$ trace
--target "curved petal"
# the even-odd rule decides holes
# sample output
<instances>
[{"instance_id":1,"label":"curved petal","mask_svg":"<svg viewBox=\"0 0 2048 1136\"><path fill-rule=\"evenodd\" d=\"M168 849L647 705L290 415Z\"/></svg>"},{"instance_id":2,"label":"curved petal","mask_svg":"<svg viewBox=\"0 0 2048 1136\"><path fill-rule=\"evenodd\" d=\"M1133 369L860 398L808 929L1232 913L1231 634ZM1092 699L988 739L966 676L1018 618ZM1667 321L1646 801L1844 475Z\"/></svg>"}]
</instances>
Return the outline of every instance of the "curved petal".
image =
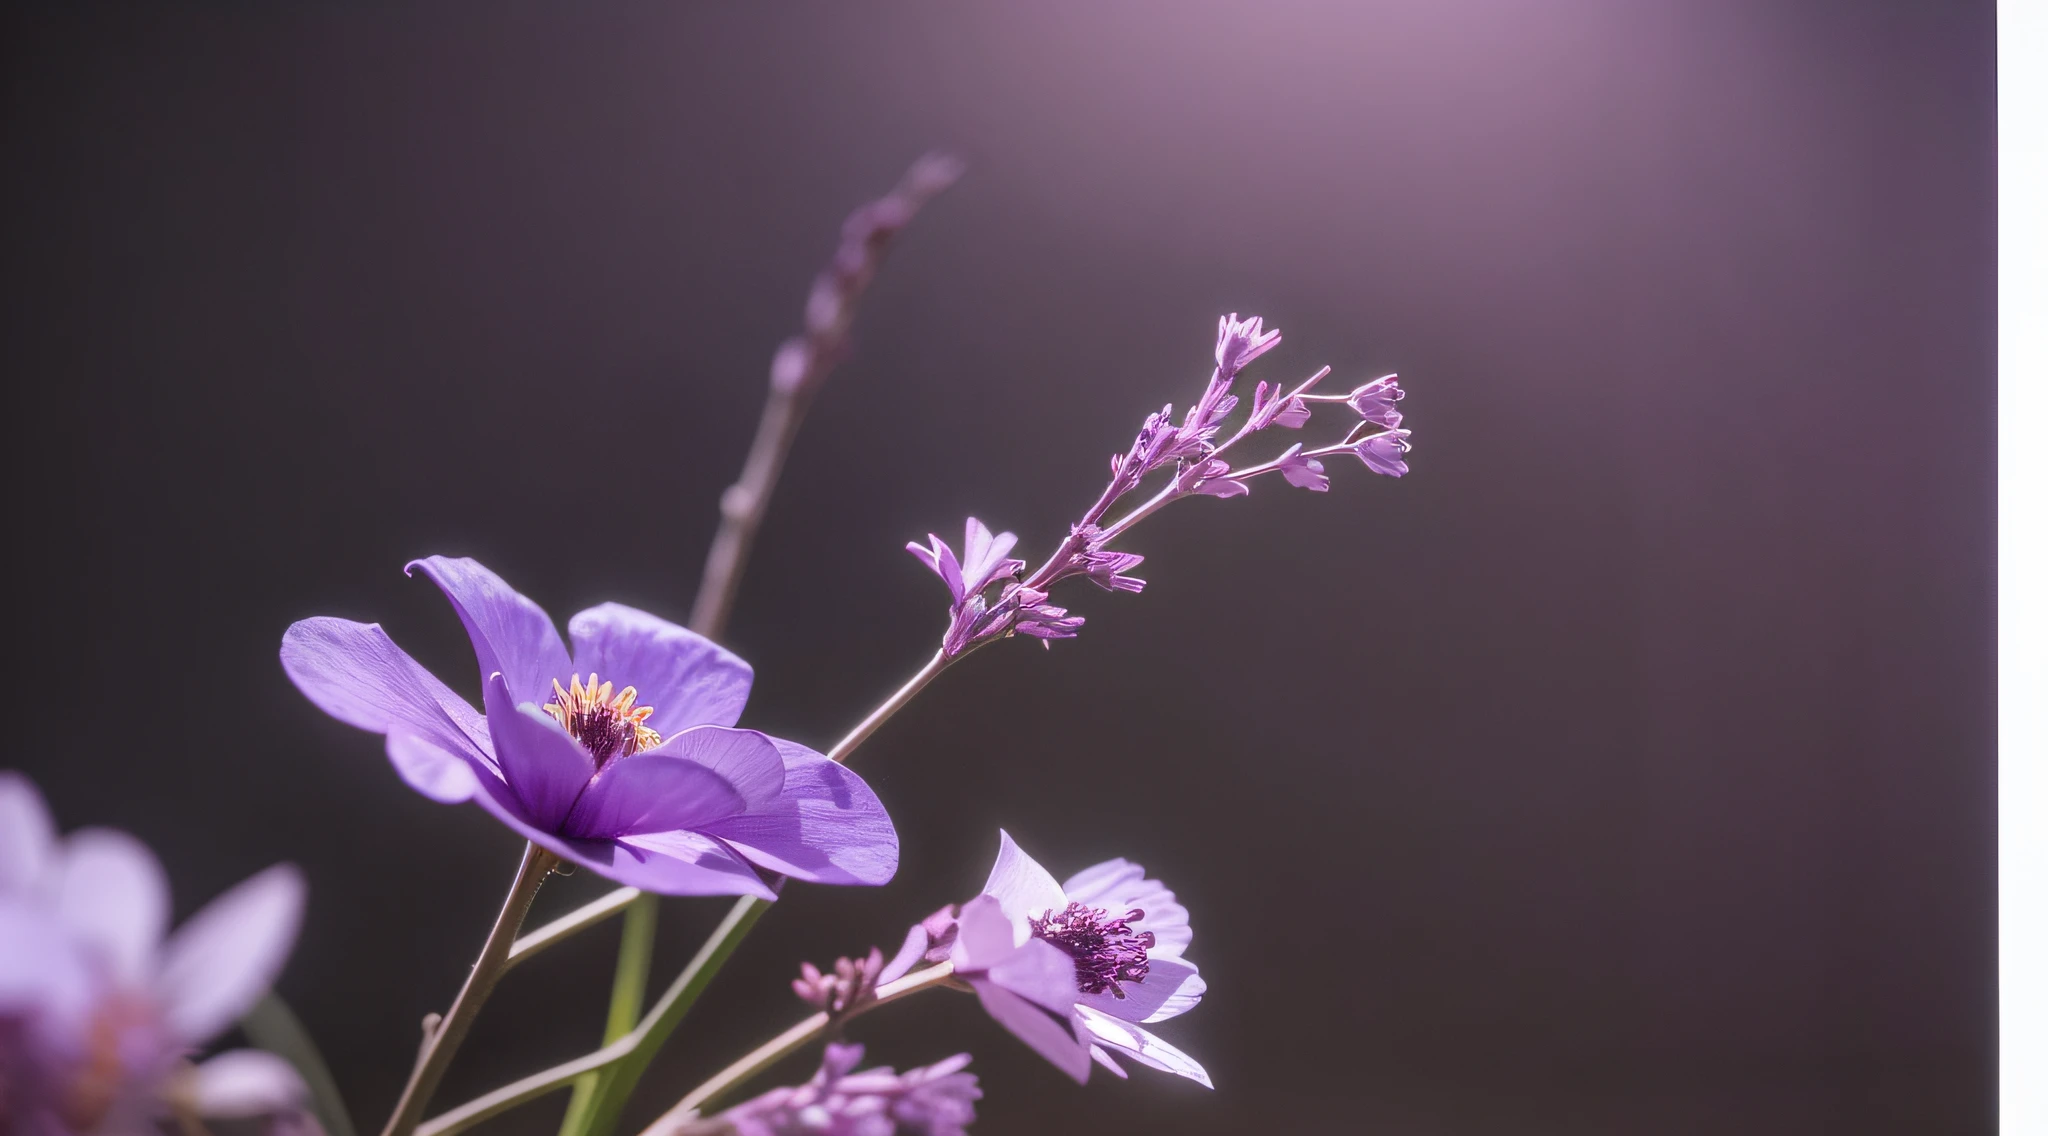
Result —
<instances>
[{"instance_id":1,"label":"curved petal","mask_svg":"<svg viewBox=\"0 0 2048 1136\"><path fill-rule=\"evenodd\" d=\"M1044 915L1047 911L1065 908L1068 901L1057 882L1034 860L1022 851L1005 831L999 830L1000 842L999 853L982 893L996 896L1008 914L1017 920Z\"/></svg>"},{"instance_id":2,"label":"curved petal","mask_svg":"<svg viewBox=\"0 0 2048 1136\"><path fill-rule=\"evenodd\" d=\"M950 952L950 959L959 971L985 971L1015 953L1028 938L1028 928L1006 913L998 899L984 894L962 906L957 919L958 932Z\"/></svg>"},{"instance_id":3,"label":"curved petal","mask_svg":"<svg viewBox=\"0 0 2048 1136\"><path fill-rule=\"evenodd\" d=\"M1053 1012L1064 1015L1070 1013L1083 996L1078 987L1073 959L1064 952L1043 940L1031 939L1010 955L987 969L987 976L1008 990Z\"/></svg>"},{"instance_id":4,"label":"curved petal","mask_svg":"<svg viewBox=\"0 0 2048 1136\"><path fill-rule=\"evenodd\" d=\"M396 645L380 626L321 616L294 623L285 633L279 655L289 678L309 700L331 716L358 728L384 734L401 728L453 754L491 754L482 715Z\"/></svg>"},{"instance_id":5,"label":"curved petal","mask_svg":"<svg viewBox=\"0 0 2048 1136\"><path fill-rule=\"evenodd\" d=\"M471 764L471 760L483 763L481 758L466 760L433 743L395 729L386 735L386 750L389 761L404 781L422 795L443 804L452 804L471 799L479 790L477 775Z\"/></svg>"},{"instance_id":6,"label":"curved petal","mask_svg":"<svg viewBox=\"0 0 2048 1136\"><path fill-rule=\"evenodd\" d=\"M645 890L674 895L749 895L772 901L778 896L747 864L713 837L679 831L627 837L617 844L623 855L613 859L618 873L613 878Z\"/></svg>"},{"instance_id":7,"label":"curved petal","mask_svg":"<svg viewBox=\"0 0 2048 1136\"><path fill-rule=\"evenodd\" d=\"M606 603L578 613L569 622L569 635L574 648L574 672L586 675L592 671L619 687L635 686L639 704L655 708L647 724L665 737L697 725L731 726L738 721L754 680L752 669L744 660L705 637L643 611L615 603Z\"/></svg>"},{"instance_id":8,"label":"curved petal","mask_svg":"<svg viewBox=\"0 0 2048 1136\"><path fill-rule=\"evenodd\" d=\"M1060 886L1071 901L1093 906L1106 906L1112 895L1144 879L1143 867L1120 857L1094 865L1072 875Z\"/></svg>"},{"instance_id":9,"label":"curved petal","mask_svg":"<svg viewBox=\"0 0 2048 1136\"><path fill-rule=\"evenodd\" d=\"M906 935L905 940L874 980L876 986L886 985L907 974L911 968L921 961L930 944L930 935L921 924L913 924Z\"/></svg>"},{"instance_id":10,"label":"curved petal","mask_svg":"<svg viewBox=\"0 0 2048 1136\"><path fill-rule=\"evenodd\" d=\"M1136 1022L1149 1020L1183 984L1188 978L1196 976L1196 967L1177 957L1159 957L1150 960L1150 972L1144 981L1124 984L1125 997L1119 999L1110 989L1096 994L1080 993L1077 1000L1080 1005L1089 1006L1123 1020Z\"/></svg>"},{"instance_id":11,"label":"curved petal","mask_svg":"<svg viewBox=\"0 0 2048 1136\"><path fill-rule=\"evenodd\" d=\"M1188 1078L1207 1088L1214 1089L1213 1083L1202 1066L1184 1053L1142 1028L1084 1007L1078 1011L1083 1027L1096 1041L1147 1065Z\"/></svg>"},{"instance_id":12,"label":"curved petal","mask_svg":"<svg viewBox=\"0 0 2048 1136\"><path fill-rule=\"evenodd\" d=\"M1098 1064L1102 1066L1121 1079L1128 1079L1128 1074L1109 1054L1100 1044L1090 1044L1090 1056Z\"/></svg>"},{"instance_id":13,"label":"curved petal","mask_svg":"<svg viewBox=\"0 0 2048 1136\"><path fill-rule=\"evenodd\" d=\"M559 830L568 838L607 840L625 836L699 829L709 822L744 809L744 799L722 775L689 759L655 752L619 757L602 770L574 802Z\"/></svg>"},{"instance_id":14,"label":"curved petal","mask_svg":"<svg viewBox=\"0 0 2048 1136\"><path fill-rule=\"evenodd\" d=\"M799 744L782 739L771 739L783 769L781 792L770 802L707 826L704 831L717 835L753 862L772 871L810 882L840 885L880 885L893 878L899 862L898 836L884 807L866 783L849 769Z\"/></svg>"},{"instance_id":15,"label":"curved petal","mask_svg":"<svg viewBox=\"0 0 2048 1136\"><path fill-rule=\"evenodd\" d=\"M1186 976L1176 990L1155 1010L1141 1021L1148 1024L1166 1020L1189 1011L1199 1004L1206 991L1206 981L1197 973Z\"/></svg>"},{"instance_id":16,"label":"curved petal","mask_svg":"<svg viewBox=\"0 0 2048 1136\"><path fill-rule=\"evenodd\" d=\"M775 739L756 731L717 726L703 726L682 731L649 752L689 760L716 773L726 780L742 798L744 812L771 806L783 793L786 774L784 759Z\"/></svg>"},{"instance_id":17,"label":"curved petal","mask_svg":"<svg viewBox=\"0 0 2048 1136\"><path fill-rule=\"evenodd\" d=\"M494 672L505 675L515 703L546 702L555 680L567 677L570 658L552 621L536 603L511 588L505 581L472 559L431 556L406 565L408 576L417 567L438 585L454 607L469 635L486 685Z\"/></svg>"},{"instance_id":18,"label":"curved petal","mask_svg":"<svg viewBox=\"0 0 2048 1136\"><path fill-rule=\"evenodd\" d=\"M36 888L55 860L56 838L54 823L38 790L27 776L11 770L0 772L0 895L22 894Z\"/></svg>"},{"instance_id":19,"label":"curved petal","mask_svg":"<svg viewBox=\"0 0 2048 1136\"><path fill-rule=\"evenodd\" d=\"M66 934L51 910L39 902L16 896L0 898L0 1019L35 1020L42 1035L65 1050L84 1050L90 1015L102 992L91 962L81 956L80 945Z\"/></svg>"},{"instance_id":20,"label":"curved petal","mask_svg":"<svg viewBox=\"0 0 2048 1136\"><path fill-rule=\"evenodd\" d=\"M195 1067L189 1083L192 1104L199 1115L208 1118L242 1118L294 1111L303 1107L309 1095L304 1082L290 1062L273 1053L254 1049L240 1049L223 1052Z\"/></svg>"},{"instance_id":21,"label":"curved petal","mask_svg":"<svg viewBox=\"0 0 2048 1136\"><path fill-rule=\"evenodd\" d=\"M147 847L130 835L109 829L86 829L71 833L60 852L54 875L54 897L60 922L106 966L117 980L126 985L144 985L153 967L169 916L169 885L159 861Z\"/></svg>"},{"instance_id":22,"label":"curved petal","mask_svg":"<svg viewBox=\"0 0 2048 1136\"><path fill-rule=\"evenodd\" d=\"M985 978L976 977L967 979L990 1016L1058 1068L1079 1083L1086 1083L1090 1066L1089 1045L1076 1037L1071 1024L1063 1021Z\"/></svg>"},{"instance_id":23,"label":"curved petal","mask_svg":"<svg viewBox=\"0 0 2048 1136\"><path fill-rule=\"evenodd\" d=\"M297 934L304 903L305 885L297 868L282 863L257 874L209 903L176 931L168 943L154 988L168 1029L183 1042L197 1046L222 1031L268 989L285 962Z\"/></svg>"},{"instance_id":24,"label":"curved petal","mask_svg":"<svg viewBox=\"0 0 2048 1136\"><path fill-rule=\"evenodd\" d=\"M493 675L484 686L487 717L501 775L530 822L548 832L558 831L595 773L594 758L561 725L532 703L515 706L504 675Z\"/></svg>"}]
</instances>

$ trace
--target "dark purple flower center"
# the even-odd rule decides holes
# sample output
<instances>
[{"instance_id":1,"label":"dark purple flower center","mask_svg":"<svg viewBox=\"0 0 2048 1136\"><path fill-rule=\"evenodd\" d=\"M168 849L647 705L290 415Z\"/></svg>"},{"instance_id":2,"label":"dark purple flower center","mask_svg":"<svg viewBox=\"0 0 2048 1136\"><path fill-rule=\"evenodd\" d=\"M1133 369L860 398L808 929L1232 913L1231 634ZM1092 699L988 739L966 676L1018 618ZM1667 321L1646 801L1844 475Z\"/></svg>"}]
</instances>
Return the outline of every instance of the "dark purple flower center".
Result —
<instances>
[{"instance_id":1,"label":"dark purple flower center","mask_svg":"<svg viewBox=\"0 0 2048 1136\"><path fill-rule=\"evenodd\" d=\"M615 693L612 682L599 683L598 674L592 673L587 684L574 674L567 690L556 680L551 700L541 707L591 753L600 769L616 757L626 756L660 745L661 735L644 724L655 710L649 705L634 706L638 692L630 685Z\"/></svg>"},{"instance_id":2,"label":"dark purple flower center","mask_svg":"<svg viewBox=\"0 0 2048 1136\"><path fill-rule=\"evenodd\" d=\"M1066 909L1030 919L1032 933L1062 950L1074 959L1077 981L1084 993L1097 994L1110 990L1118 999L1126 996L1121 984L1144 981L1149 973L1148 951L1157 943L1151 931L1134 931L1130 925L1145 918L1142 910L1132 909L1117 919L1109 919L1105 909L1070 902Z\"/></svg>"}]
</instances>

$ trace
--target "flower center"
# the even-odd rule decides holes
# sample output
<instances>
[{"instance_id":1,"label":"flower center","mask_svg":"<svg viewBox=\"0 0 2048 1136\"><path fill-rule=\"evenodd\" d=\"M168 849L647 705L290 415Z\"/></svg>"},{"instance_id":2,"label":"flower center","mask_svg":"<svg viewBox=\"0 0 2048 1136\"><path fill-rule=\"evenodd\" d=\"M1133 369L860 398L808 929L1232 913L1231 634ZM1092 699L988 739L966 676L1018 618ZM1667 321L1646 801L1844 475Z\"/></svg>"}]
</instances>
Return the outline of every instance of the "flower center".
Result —
<instances>
[{"instance_id":1,"label":"flower center","mask_svg":"<svg viewBox=\"0 0 2048 1136\"><path fill-rule=\"evenodd\" d=\"M1066 909L1030 919L1032 934L1056 946L1074 959L1078 984L1084 992L1097 995L1107 990L1124 999L1123 982L1142 982L1149 974L1148 952L1157 942L1152 931L1136 932L1129 925L1144 918L1143 910L1132 909L1116 920L1108 918L1106 910L1070 902Z\"/></svg>"},{"instance_id":2,"label":"flower center","mask_svg":"<svg viewBox=\"0 0 2048 1136\"><path fill-rule=\"evenodd\" d=\"M662 736L644 724L655 710L649 705L634 706L638 691L629 685L615 693L612 682L599 683L598 675L592 672L586 685L574 674L566 692L558 680L553 685L553 697L542 708L591 753L600 769L613 758L630 755L660 745Z\"/></svg>"}]
</instances>

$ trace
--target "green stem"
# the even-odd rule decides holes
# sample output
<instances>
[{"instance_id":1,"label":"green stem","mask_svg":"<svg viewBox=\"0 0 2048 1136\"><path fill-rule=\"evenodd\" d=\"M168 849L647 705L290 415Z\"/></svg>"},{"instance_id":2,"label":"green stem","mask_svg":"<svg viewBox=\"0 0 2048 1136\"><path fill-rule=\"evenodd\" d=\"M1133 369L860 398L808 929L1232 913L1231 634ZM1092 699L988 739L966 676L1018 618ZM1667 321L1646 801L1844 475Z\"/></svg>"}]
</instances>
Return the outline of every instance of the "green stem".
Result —
<instances>
[{"instance_id":1,"label":"green stem","mask_svg":"<svg viewBox=\"0 0 2048 1136\"><path fill-rule=\"evenodd\" d=\"M355 1136L355 1130L337 1085L316 1044L297 1016L279 996L272 992L267 994L242 1017L239 1024L253 1045L283 1057L294 1066L310 1090L312 1111L328 1136Z\"/></svg>"},{"instance_id":2,"label":"green stem","mask_svg":"<svg viewBox=\"0 0 2048 1136\"><path fill-rule=\"evenodd\" d=\"M607 1046L632 1032L641 1018L658 916L658 898L650 893L639 895L626 906L604 1039ZM560 1131L560 1136L575 1136L585 1130L591 1108L615 1073L613 1067L578 1076Z\"/></svg>"}]
</instances>

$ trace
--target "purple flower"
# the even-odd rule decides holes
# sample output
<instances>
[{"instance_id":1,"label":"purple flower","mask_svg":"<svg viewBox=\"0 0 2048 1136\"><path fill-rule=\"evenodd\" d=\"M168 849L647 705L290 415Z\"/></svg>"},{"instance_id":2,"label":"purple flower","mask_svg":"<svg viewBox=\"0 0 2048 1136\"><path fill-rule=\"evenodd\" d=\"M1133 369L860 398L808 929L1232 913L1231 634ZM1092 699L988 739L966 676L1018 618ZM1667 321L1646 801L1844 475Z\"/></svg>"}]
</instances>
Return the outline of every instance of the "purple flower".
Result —
<instances>
[{"instance_id":1,"label":"purple flower","mask_svg":"<svg viewBox=\"0 0 2048 1136\"><path fill-rule=\"evenodd\" d=\"M1392 429L1368 436L1344 447L1358 457L1370 469L1380 474L1399 478L1410 470L1403 456L1411 447L1407 440L1411 432L1405 429Z\"/></svg>"},{"instance_id":2,"label":"purple flower","mask_svg":"<svg viewBox=\"0 0 2048 1136\"><path fill-rule=\"evenodd\" d=\"M1294 486L1317 492L1325 492L1329 489L1330 483L1321 462L1301 453L1302 447L1297 442L1275 460L1275 465L1287 481Z\"/></svg>"},{"instance_id":3,"label":"purple flower","mask_svg":"<svg viewBox=\"0 0 2048 1136\"><path fill-rule=\"evenodd\" d=\"M1068 614L1065 608L1050 604L1046 591L1021 585L1014 579L1025 563L1008 555L1018 538L1012 533L993 534L978 518L967 519L961 557L938 535L929 535L930 547L911 543L905 547L944 581L953 599L943 649L950 659L976 646L1013 633L1044 639L1072 638L1085 620ZM1132 591L1142 587L1142 581L1116 576L1117 569L1134 565L1140 558L1122 559L1120 553L1102 561L1110 581L1103 585ZM1000 581L1003 585L993 603L984 593Z\"/></svg>"},{"instance_id":4,"label":"purple flower","mask_svg":"<svg viewBox=\"0 0 2048 1136\"><path fill-rule=\"evenodd\" d=\"M0 1119L33 1134L155 1132L155 1119L176 1108L198 1115L226 1118L297 1113L306 1090L289 1064L270 1053L229 1050L193 1068L185 1059L228 1027L270 987L296 938L305 889L298 871L286 864L267 869L217 898L165 939L170 903L164 870L146 847L127 834L105 829L82 829L59 841L41 797L25 776L0 772Z\"/></svg>"},{"instance_id":5,"label":"purple flower","mask_svg":"<svg viewBox=\"0 0 2048 1136\"><path fill-rule=\"evenodd\" d=\"M1215 356L1217 372L1226 383L1247 365L1280 343L1281 334L1278 330L1264 331L1261 317L1255 316L1240 322L1234 313L1219 319Z\"/></svg>"},{"instance_id":6,"label":"purple flower","mask_svg":"<svg viewBox=\"0 0 2048 1136\"><path fill-rule=\"evenodd\" d=\"M433 557L410 564L440 585L468 632L479 663L486 712L481 714L396 646L379 626L331 618L304 619L287 630L280 656L292 680L315 705L350 725L386 735L388 756L403 779L424 795L445 803L473 800L530 842L624 884L666 894L775 894L750 865L811 882L879 885L894 876L898 852L894 827L870 788L852 772L798 743L734 727L751 688L751 667L701 635L641 611L610 603L579 612L568 624L574 659L544 610L473 560Z\"/></svg>"},{"instance_id":7,"label":"purple flower","mask_svg":"<svg viewBox=\"0 0 2048 1136\"><path fill-rule=\"evenodd\" d=\"M963 557L956 557L951 547L935 534L929 534L930 548L912 542L905 547L944 581L957 607L971 596L979 596L996 579L1014 574L1024 566L1024 562L1007 556L1019 538L1013 533L994 534L978 519L969 516L966 523Z\"/></svg>"},{"instance_id":8,"label":"purple flower","mask_svg":"<svg viewBox=\"0 0 2048 1136\"><path fill-rule=\"evenodd\" d=\"M1397 376L1389 374L1358 387L1347 397L1347 404L1365 420L1391 429L1399 427L1403 417L1394 405L1406 395L1397 383Z\"/></svg>"},{"instance_id":9,"label":"purple flower","mask_svg":"<svg viewBox=\"0 0 2048 1136\"><path fill-rule=\"evenodd\" d=\"M964 1052L936 1064L897 1075L889 1066L851 1072L865 1053L861 1045L829 1044L817 1075L803 1085L775 1089L713 1118L684 1125L677 1136L710 1136L729 1132L735 1136L953 1136L961 1136L975 1117L974 1102L983 1095L973 1074L960 1072L972 1059Z\"/></svg>"},{"instance_id":10,"label":"purple flower","mask_svg":"<svg viewBox=\"0 0 2048 1136\"><path fill-rule=\"evenodd\" d=\"M997 860L981 895L961 908L951 957L956 973L973 988L991 1015L1068 1075L1085 1083L1091 1058L1123 1077L1112 1051L1213 1088L1201 1065L1140 1026L1180 1015L1198 1004L1207 986L1194 966L1181 957L1192 938L1187 911L1162 884L1146 878L1141 866L1120 859L1100 863L1059 884L1003 832ZM913 941L929 928L912 929ZM896 976L885 970L884 983Z\"/></svg>"}]
</instances>

